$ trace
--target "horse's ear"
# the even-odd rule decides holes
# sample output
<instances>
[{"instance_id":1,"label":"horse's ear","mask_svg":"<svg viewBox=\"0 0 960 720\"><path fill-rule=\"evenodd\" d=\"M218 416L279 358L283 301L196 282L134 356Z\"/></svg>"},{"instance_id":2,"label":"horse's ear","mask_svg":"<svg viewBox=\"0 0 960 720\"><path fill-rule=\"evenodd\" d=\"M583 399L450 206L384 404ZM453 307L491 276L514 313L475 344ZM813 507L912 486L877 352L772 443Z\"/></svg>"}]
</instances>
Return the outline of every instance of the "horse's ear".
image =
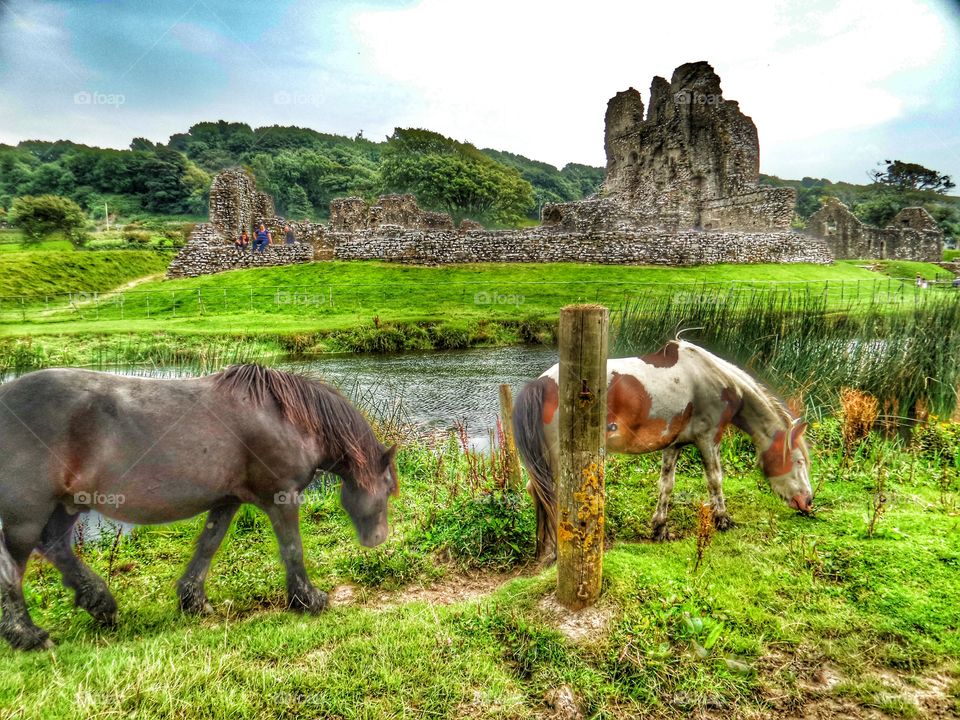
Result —
<instances>
[{"instance_id":1,"label":"horse's ear","mask_svg":"<svg viewBox=\"0 0 960 720\"><path fill-rule=\"evenodd\" d=\"M809 425L805 422L797 422L793 427L791 431L791 444L795 444L801 437Z\"/></svg>"},{"instance_id":2,"label":"horse's ear","mask_svg":"<svg viewBox=\"0 0 960 720\"><path fill-rule=\"evenodd\" d=\"M398 449L398 445L394 443L384 454L382 460L382 466L384 470L392 466L395 460L396 454Z\"/></svg>"}]
</instances>

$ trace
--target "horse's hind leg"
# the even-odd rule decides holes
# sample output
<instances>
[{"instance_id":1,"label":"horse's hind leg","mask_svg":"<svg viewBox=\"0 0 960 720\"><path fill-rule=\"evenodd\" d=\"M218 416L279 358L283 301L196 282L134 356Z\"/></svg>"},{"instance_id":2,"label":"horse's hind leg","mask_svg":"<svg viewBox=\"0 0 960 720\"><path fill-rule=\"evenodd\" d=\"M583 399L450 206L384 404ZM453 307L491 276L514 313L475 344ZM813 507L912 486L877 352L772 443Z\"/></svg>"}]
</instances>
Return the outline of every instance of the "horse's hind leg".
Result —
<instances>
[{"instance_id":1,"label":"horse's hind leg","mask_svg":"<svg viewBox=\"0 0 960 720\"><path fill-rule=\"evenodd\" d=\"M204 588L205 580L213 557L220 546L235 514L240 506L240 501L229 501L210 510L203 530L197 541L195 553L184 574L178 582L177 589L181 611L193 614L209 613L213 610L207 599Z\"/></svg>"},{"instance_id":2,"label":"horse's hind leg","mask_svg":"<svg viewBox=\"0 0 960 720\"><path fill-rule=\"evenodd\" d=\"M717 530L724 531L732 528L735 524L727 512L725 505L725 501L722 490L723 475L718 446L709 442L698 446L704 465L713 514L713 521Z\"/></svg>"},{"instance_id":3,"label":"horse's hind leg","mask_svg":"<svg viewBox=\"0 0 960 720\"><path fill-rule=\"evenodd\" d=\"M14 648L27 650L52 647L52 643L45 631L34 624L28 612L22 589L22 580L27 560L34 547L26 542L12 542L4 533L10 534L12 529L8 528L4 531L0 531L0 606L2 613L0 620L0 635L8 641Z\"/></svg>"},{"instance_id":4,"label":"horse's hind leg","mask_svg":"<svg viewBox=\"0 0 960 720\"><path fill-rule=\"evenodd\" d=\"M658 503L652 519L652 534L654 542L666 541L670 539L669 532L667 526L667 520L671 496L674 488L676 464L681 451L679 447L669 446L662 451L662 461L661 474L659 482L659 494Z\"/></svg>"},{"instance_id":5,"label":"horse's hind leg","mask_svg":"<svg viewBox=\"0 0 960 720\"><path fill-rule=\"evenodd\" d=\"M44 528L40 551L61 573L64 584L75 591L75 605L85 610L101 625L112 625L116 623L117 605L105 581L78 558L72 547L73 530L79 516L68 513L60 504Z\"/></svg>"},{"instance_id":6,"label":"horse's hind leg","mask_svg":"<svg viewBox=\"0 0 960 720\"><path fill-rule=\"evenodd\" d=\"M299 506L295 503L281 505L267 504L261 506L270 519L277 537L281 555L286 568L287 578L288 605L291 610L301 612L318 613L326 608L328 601L327 594L314 587L309 580L303 560L303 554L299 523Z\"/></svg>"}]
</instances>

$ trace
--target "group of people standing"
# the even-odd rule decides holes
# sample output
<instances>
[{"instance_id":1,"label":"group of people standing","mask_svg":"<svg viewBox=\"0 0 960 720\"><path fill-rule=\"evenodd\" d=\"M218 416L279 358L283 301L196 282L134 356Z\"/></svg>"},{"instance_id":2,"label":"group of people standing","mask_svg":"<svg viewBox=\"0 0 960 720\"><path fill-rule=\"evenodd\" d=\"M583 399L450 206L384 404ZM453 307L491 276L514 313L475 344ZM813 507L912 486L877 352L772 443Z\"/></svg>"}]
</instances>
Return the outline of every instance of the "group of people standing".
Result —
<instances>
[{"instance_id":1,"label":"group of people standing","mask_svg":"<svg viewBox=\"0 0 960 720\"><path fill-rule=\"evenodd\" d=\"M273 243L272 233L261 223L255 233L252 247L248 232L244 230L239 238L235 241L234 245L239 253L245 252L249 246L251 253L263 253L266 247ZM284 244L289 245L297 243L295 232L289 224L284 226Z\"/></svg>"}]
</instances>

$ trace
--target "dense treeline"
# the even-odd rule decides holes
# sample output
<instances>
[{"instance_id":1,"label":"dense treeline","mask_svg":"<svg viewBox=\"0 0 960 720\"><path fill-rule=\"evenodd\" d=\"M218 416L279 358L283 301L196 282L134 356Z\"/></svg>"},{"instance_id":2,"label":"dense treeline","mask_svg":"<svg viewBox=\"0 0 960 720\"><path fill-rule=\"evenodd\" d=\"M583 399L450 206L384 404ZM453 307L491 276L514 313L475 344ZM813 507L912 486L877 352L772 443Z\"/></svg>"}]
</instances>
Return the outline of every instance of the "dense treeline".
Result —
<instances>
[{"instance_id":1,"label":"dense treeline","mask_svg":"<svg viewBox=\"0 0 960 720\"><path fill-rule=\"evenodd\" d=\"M0 208L9 209L14 197L51 194L69 197L88 211L103 213L104 202L115 212L127 215L138 212L153 214L197 214L205 212L210 175L181 153L162 146L145 148L134 143L136 149L120 150L95 148L64 141L51 142L29 141L14 147L0 145Z\"/></svg>"},{"instance_id":2,"label":"dense treeline","mask_svg":"<svg viewBox=\"0 0 960 720\"><path fill-rule=\"evenodd\" d=\"M383 142L325 134L306 128L275 126L254 129L244 123L202 122L158 145L142 138L134 139L129 150L98 149L67 142L22 142L16 147L0 146L0 207L9 209L15 196L56 194L71 198L92 214L103 214L105 203L111 211L127 217L139 214L205 214L211 175L228 167L243 166L254 172L260 186L274 197L279 211L293 217L325 218L332 198L355 194L370 199L384 192L414 192L423 208L448 211L456 218L471 217L493 225L516 225L539 217L539 207L545 202L576 200L594 193L602 180L603 169L571 164L561 170L514 154L479 149L426 130L398 129Z\"/></svg>"}]
</instances>

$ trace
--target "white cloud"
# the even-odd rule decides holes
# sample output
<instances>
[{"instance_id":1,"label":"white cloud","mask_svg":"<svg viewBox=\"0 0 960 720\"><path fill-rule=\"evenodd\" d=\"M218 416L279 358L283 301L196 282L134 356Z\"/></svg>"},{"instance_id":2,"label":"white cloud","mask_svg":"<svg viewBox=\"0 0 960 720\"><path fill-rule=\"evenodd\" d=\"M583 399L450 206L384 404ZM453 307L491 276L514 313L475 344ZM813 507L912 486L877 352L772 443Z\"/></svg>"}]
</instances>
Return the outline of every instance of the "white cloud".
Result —
<instances>
[{"instance_id":1,"label":"white cloud","mask_svg":"<svg viewBox=\"0 0 960 720\"><path fill-rule=\"evenodd\" d=\"M935 92L936 73L922 73L944 59L948 36L941 17L922 2L809 3L798 0L777 4L763 1L739 3L734 12L727 3L627 3L605 0L570 2L491 0L484 3L426 0L409 9L369 10L356 14L353 25L372 71L416 90L421 102L396 118L396 124L425 126L480 145L508 149L561 165L569 161L602 164L602 120L606 102L616 91L635 85L647 100L651 76L666 75L683 62L707 59L723 78L725 98L736 99L758 125L766 157L776 157L778 147L795 150L797 142L842 130L855 130L879 125L903 116L911 108L890 82L914 71L910 100Z\"/></svg>"},{"instance_id":2,"label":"white cloud","mask_svg":"<svg viewBox=\"0 0 960 720\"><path fill-rule=\"evenodd\" d=\"M609 97L632 85L647 98L650 80L688 61L709 60L723 79L724 94L755 120L760 133L763 171L790 177L814 175L862 181L863 171L880 156L901 157L960 175L955 118L960 111L960 35L935 0L745 0L735 5L713 2L628 2L624 0L426 0L400 8L300 0L252 21L204 1L182 17L154 12L152 22L164 35L135 34L142 17L132 8L93 41L80 42L83 16L49 0L15 3L16 15L0 22L0 90L0 142L41 136L124 148L135 135L160 141L198 121L222 118L258 125L294 124L351 136L359 130L378 140L397 126L422 126L477 145L513 151L561 166L569 161L603 165L603 114ZM77 91L123 92L127 100L122 107L77 106L72 99ZM114 59L99 46L115 40L136 56L157 42L133 72L118 78L129 60Z\"/></svg>"}]
</instances>

